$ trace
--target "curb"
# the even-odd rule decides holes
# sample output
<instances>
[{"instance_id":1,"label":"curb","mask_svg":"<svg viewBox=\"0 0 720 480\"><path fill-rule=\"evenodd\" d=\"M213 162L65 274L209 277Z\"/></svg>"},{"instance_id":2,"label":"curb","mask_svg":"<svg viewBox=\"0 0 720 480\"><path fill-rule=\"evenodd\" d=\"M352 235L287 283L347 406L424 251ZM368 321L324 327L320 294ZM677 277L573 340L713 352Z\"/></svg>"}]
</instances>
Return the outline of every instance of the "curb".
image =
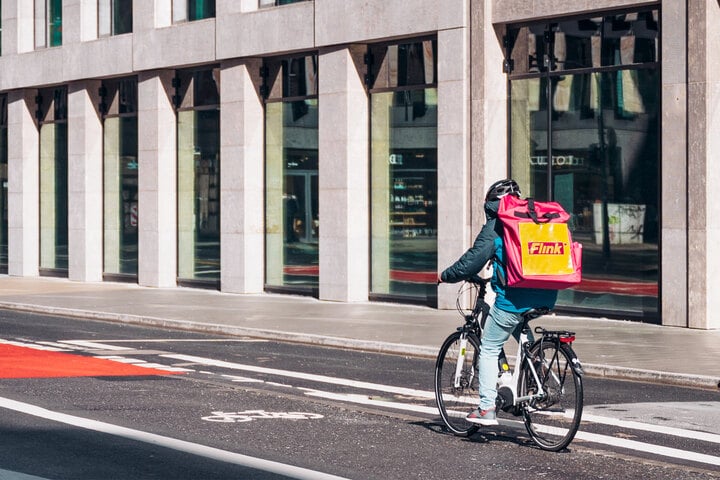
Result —
<instances>
[{"instance_id":1,"label":"curb","mask_svg":"<svg viewBox=\"0 0 720 480\"><path fill-rule=\"evenodd\" d=\"M423 346L393 343L292 332L251 328L220 324L204 323L156 317L95 311L9 302L0 302L0 309L5 309L24 312L112 322L198 332L250 337L253 338L358 350L378 353L402 355L430 358L435 358L439 348ZM586 375L614 379L641 381L697 388L714 389L720 388L720 379L710 376L665 372L643 369L598 364L582 363Z\"/></svg>"}]
</instances>

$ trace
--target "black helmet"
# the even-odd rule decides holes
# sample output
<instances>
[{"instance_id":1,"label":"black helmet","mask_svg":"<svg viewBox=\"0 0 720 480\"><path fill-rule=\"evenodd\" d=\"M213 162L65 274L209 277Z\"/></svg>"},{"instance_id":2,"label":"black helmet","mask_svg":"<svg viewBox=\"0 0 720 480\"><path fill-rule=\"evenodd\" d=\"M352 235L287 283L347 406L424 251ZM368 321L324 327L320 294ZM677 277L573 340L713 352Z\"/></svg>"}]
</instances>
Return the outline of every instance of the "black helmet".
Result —
<instances>
[{"instance_id":1,"label":"black helmet","mask_svg":"<svg viewBox=\"0 0 720 480\"><path fill-rule=\"evenodd\" d=\"M506 195L511 194L520 198L521 194L519 186L513 179L506 179L495 182L488 190L485 201L494 201Z\"/></svg>"}]
</instances>

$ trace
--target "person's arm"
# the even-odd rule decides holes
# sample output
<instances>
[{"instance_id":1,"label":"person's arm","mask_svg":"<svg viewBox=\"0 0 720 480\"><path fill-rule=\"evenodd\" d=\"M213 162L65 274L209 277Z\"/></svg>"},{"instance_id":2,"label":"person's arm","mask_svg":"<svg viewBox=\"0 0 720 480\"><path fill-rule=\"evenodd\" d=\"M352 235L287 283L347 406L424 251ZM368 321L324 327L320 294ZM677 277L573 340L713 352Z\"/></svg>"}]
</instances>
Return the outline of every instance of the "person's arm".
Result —
<instances>
[{"instance_id":1,"label":"person's arm","mask_svg":"<svg viewBox=\"0 0 720 480\"><path fill-rule=\"evenodd\" d=\"M476 238L473 245L452 265L444 270L438 277L438 283L446 282L449 283L455 283L469 278L479 273L485 265L494 255L494 240L497 235L495 231L495 219L485 224Z\"/></svg>"}]
</instances>

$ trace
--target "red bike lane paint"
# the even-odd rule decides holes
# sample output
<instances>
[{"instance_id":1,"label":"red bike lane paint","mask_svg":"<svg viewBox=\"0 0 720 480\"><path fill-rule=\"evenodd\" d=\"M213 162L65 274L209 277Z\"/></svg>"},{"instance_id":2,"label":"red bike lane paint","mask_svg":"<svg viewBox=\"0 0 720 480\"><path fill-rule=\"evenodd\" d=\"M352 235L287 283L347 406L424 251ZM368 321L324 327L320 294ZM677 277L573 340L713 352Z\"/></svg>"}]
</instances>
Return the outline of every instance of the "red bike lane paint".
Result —
<instances>
[{"instance_id":1,"label":"red bike lane paint","mask_svg":"<svg viewBox=\"0 0 720 480\"><path fill-rule=\"evenodd\" d=\"M122 363L116 361L69 353L48 351L25 347L5 344L0 344L0 379L24 378L94 377L111 376L145 376L168 375L180 373Z\"/></svg>"}]
</instances>

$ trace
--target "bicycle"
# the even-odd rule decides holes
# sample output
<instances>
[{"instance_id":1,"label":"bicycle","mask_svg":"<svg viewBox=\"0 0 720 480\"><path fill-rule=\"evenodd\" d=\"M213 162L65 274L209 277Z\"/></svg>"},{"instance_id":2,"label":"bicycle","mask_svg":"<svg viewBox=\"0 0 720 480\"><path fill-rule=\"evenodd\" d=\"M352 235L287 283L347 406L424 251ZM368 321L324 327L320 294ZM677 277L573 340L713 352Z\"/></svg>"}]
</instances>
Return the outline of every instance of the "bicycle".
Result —
<instances>
[{"instance_id":1,"label":"bicycle","mask_svg":"<svg viewBox=\"0 0 720 480\"><path fill-rule=\"evenodd\" d=\"M522 416L525 427L532 440L543 450L558 451L567 447L573 439L580 425L583 407L583 369L572 347L575 332L546 330L541 327L534 328L539 337L531 345L529 341L529 321L551 312L547 309L533 309L523 314L523 324L514 368L511 373L503 347L498 360L500 365L496 410L507 412L515 416ZM446 338L439 351L435 368L435 399L443 422L449 431L458 436L470 436L480 428L465 418L469 410L479 403L478 363L483 329L490 307L484 299L488 280L477 278L464 282L458 293L457 308L464 318L464 324ZM461 305L467 290L474 290L475 300L472 310L467 315Z\"/></svg>"}]
</instances>

